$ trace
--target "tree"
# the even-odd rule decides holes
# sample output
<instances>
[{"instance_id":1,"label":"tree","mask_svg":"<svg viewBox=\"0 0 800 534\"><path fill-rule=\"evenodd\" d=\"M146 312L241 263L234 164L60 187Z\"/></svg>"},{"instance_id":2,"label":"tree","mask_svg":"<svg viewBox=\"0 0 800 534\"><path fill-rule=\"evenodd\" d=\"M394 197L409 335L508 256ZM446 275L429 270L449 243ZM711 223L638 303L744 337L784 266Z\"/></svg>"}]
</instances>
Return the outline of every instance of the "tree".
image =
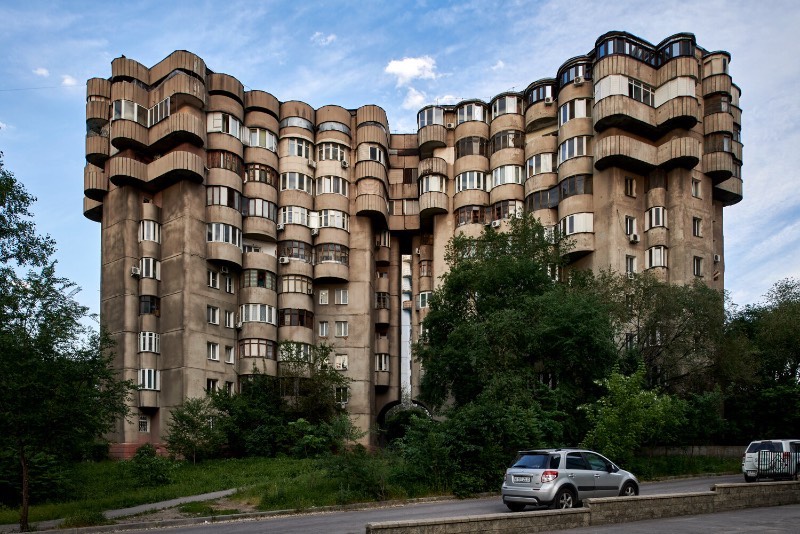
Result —
<instances>
[{"instance_id":1,"label":"tree","mask_svg":"<svg viewBox=\"0 0 800 534\"><path fill-rule=\"evenodd\" d=\"M33 199L11 173L5 170L0 159L0 366L3 370L0 376L0 448L14 451L20 466L21 496L20 529L27 532L31 481L31 457L44 453L62 460L75 457L86 445L110 430L117 419L127 413L126 400L134 386L128 382L120 380L112 365L111 343L107 334L95 332L83 324L89 310L72 299L77 289L71 281L55 276L55 264L48 259L54 245L49 237L37 236L29 209Z\"/></svg>"},{"instance_id":2,"label":"tree","mask_svg":"<svg viewBox=\"0 0 800 534\"><path fill-rule=\"evenodd\" d=\"M210 396L186 399L182 405L173 409L168 426L168 433L166 437L167 448L173 456L181 456L186 459L192 458L192 463L219 454L224 443L224 435L219 423L220 413L213 405Z\"/></svg>"}]
</instances>

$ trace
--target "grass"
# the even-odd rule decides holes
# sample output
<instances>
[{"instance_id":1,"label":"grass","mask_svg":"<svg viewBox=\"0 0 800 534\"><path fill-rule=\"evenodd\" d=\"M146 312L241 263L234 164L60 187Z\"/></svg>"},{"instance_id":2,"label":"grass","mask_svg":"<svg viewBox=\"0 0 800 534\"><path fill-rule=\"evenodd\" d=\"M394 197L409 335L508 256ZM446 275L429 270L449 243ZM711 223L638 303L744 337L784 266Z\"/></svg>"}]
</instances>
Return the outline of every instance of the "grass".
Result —
<instances>
[{"instance_id":1,"label":"grass","mask_svg":"<svg viewBox=\"0 0 800 534\"><path fill-rule=\"evenodd\" d=\"M139 488L127 462L82 463L75 466L72 477L76 491L69 502L38 504L30 508L30 522L67 518L70 528L106 523L100 512L232 488L239 488L232 500L256 506L260 510L304 510L311 507L336 505L367 501L375 498L364 493L364 481L353 480L351 485L338 482L328 472L335 468L331 462L282 458L254 458L206 461L200 464L181 463L171 472L172 482L161 487ZM651 480L668 476L736 472L740 469L740 459L678 456L639 457L624 466L642 480ZM195 516L208 516L238 513L238 509L218 510L205 503L189 503L179 508L182 513ZM18 510L0 507L0 524L18 523ZM386 484L382 497L391 499L406 496L403 489ZM363 478L372 476L385 467L370 461L363 466ZM421 488L423 494L434 494Z\"/></svg>"}]
</instances>

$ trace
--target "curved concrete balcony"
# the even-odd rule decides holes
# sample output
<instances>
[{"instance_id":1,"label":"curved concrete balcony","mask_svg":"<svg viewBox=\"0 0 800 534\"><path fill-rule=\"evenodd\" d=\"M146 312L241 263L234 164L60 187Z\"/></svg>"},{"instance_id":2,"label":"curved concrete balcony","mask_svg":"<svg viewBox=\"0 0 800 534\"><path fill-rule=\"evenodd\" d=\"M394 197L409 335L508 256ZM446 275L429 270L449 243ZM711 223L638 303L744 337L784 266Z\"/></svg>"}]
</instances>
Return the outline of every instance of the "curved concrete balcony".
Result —
<instances>
[{"instance_id":1,"label":"curved concrete balcony","mask_svg":"<svg viewBox=\"0 0 800 534\"><path fill-rule=\"evenodd\" d=\"M489 139L489 124L483 121L470 120L456 125L454 131L454 139L455 143L464 138L469 137L477 136L485 139Z\"/></svg>"},{"instance_id":2,"label":"curved concrete balcony","mask_svg":"<svg viewBox=\"0 0 800 534\"><path fill-rule=\"evenodd\" d=\"M366 105L356 109L356 122L357 126L367 122L376 122L382 124L387 132L389 131L388 119L384 109L375 105Z\"/></svg>"},{"instance_id":3,"label":"curved concrete balcony","mask_svg":"<svg viewBox=\"0 0 800 534\"><path fill-rule=\"evenodd\" d=\"M511 130L524 131L525 127L525 120L523 115L519 113L506 113L501 115L500 115L490 122L490 127L489 138L500 132L507 130Z\"/></svg>"},{"instance_id":4,"label":"curved concrete balcony","mask_svg":"<svg viewBox=\"0 0 800 534\"><path fill-rule=\"evenodd\" d=\"M373 382L375 386L383 388L391 385L391 371L375 371L374 374Z\"/></svg>"},{"instance_id":5,"label":"curved concrete balcony","mask_svg":"<svg viewBox=\"0 0 800 534\"><path fill-rule=\"evenodd\" d=\"M505 165L516 165L523 166L525 165L524 150L523 148L515 148L504 148L497 151L491 155L489 160L490 168L493 169Z\"/></svg>"},{"instance_id":6,"label":"curved concrete balcony","mask_svg":"<svg viewBox=\"0 0 800 534\"><path fill-rule=\"evenodd\" d=\"M733 155L735 160L742 161L742 153L743 147L742 143L736 141L732 141L731 145Z\"/></svg>"},{"instance_id":7,"label":"curved concrete balcony","mask_svg":"<svg viewBox=\"0 0 800 534\"><path fill-rule=\"evenodd\" d=\"M138 398L138 408L159 408L159 395L160 391L152 390L140 390L137 392Z\"/></svg>"},{"instance_id":8,"label":"curved concrete balcony","mask_svg":"<svg viewBox=\"0 0 800 534\"><path fill-rule=\"evenodd\" d=\"M504 200L524 200L524 186L521 184L505 184L493 188L489 193L491 205Z\"/></svg>"},{"instance_id":9,"label":"curved concrete balcony","mask_svg":"<svg viewBox=\"0 0 800 534\"><path fill-rule=\"evenodd\" d=\"M233 153L234 154L243 159L244 151L244 147L240 140L233 136L228 134L217 132L209 132L207 135L207 150L221 150Z\"/></svg>"},{"instance_id":10,"label":"curved concrete balcony","mask_svg":"<svg viewBox=\"0 0 800 534\"><path fill-rule=\"evenodd\" d=\"M238 360L238 375L245 376L251 375L258 373L270 376L277 376L278 372L278 361L260 357L240 357ZM246 338L240 337L241 340Z\"/></svg>"},{"instance_id":11,"label":"curved concrete balcony","mask_svg":"<svg viewBox=\"0 0 800 534\"><path fill-rule=\"evenodd\" d=\"M384 277L382 278L377 278L375 282L374 288L376 292L389 293L389 286L388 277Z\"/></svg>"},{"instance_id":12,"label":"curved concrete balcony","mask_svg":"<svg viewBox=\"0 0 800 534\"><path fill-rule=\"evenodd\" d=\"M359 194L355 200L356 216L367 216L382 222L382 226L387 226L389 217L387 200L384 196L376 194Z\"/></svg>"},{"instance_id":13,"label":"curved concrete balcony","mask_svg":"<svg viewBox=\"0 0 800 534\"><path fill-rule=\"evenodd\" d=\"M624 135L612 135L599 139L595 138L594 146L595 166L599 171L613 166L623 168L639 174L643 174L653 169L657 164L656 147Z\"/></svg>"},{"instance_id":14,"label":"curved concrete balcony","mask_svg":"<svg viewBox=\"0 0 800 534\"><path fill-rule=\"evenodd\" d=\"M455 194L453 201L453 209L455 210L464 206L470 205L485 206L489 204L489 193L482 190L472 189L468 189Z\"/></svg>"},{"instance_id":15,"label":"curved concrete balcony","mask_svg":"<svg viewBox=\"0 0 800 534\"><path fill-rule=\"evenodd\" d=\"M453 171L453 176L457 176L462 173L468 171L476 171L485 173L489 173L489 160L487 157L479 155L466 155L468 156L463 156L455 160Z\"/></svg>"},{"instance_id":16,"label":"curved concrete balcony","mask_svg":"<svg viewBox=\"0 0 800 534\"><path fill-rule=\"evenodd\" d=\"M627 55L621 54L607 55L597 61L593 67L592 76L593 80L598 81L609 75L623 75L637 79L651 85L655 85L656 74L657 70L645 63ZM584 83L581 87L588 85L593 85L590 83ZM572 83L568 85L575 87Z\"/></svg>"},{"instance_id":17,"label":"curved concrete balcony","mask_svg":"<svg viewBox=\"0 0 800 534\"><path fill-rule=\"evenodd\" d=\"M374 260L377 264L382 265L389 264L391 259L389 247L380 246L375 248L374 256Z\"/></svg>"},{"instance_id":18,"label":"curved concrete balcony","mask_svg":"<svg viewBox=\"0 0 800 534\"><path fill-rule=\"evenodd\" d=\"M435 215L448 213L449 199L446 193L440 192L428 192L419 196L420 214L420 218L427 218Z\"/></svg>"},{"instance_id":19,"label":"curved concrete balcony","mask_svg":"<svg viewBox=\"0 0 800 534\"><path fill-rule=\"evenodd\" d=\"M743 184L742 179L735 177L731 177L713 187L713 199L722 202L723 206L731 206L741 201L743 197Z\"/></svg>"},{"instance_id":20,"label":"curved concrete balcony","mask_svg":"<svg viewBox=\"0 0 800 534\"><path fill-rule=\"evenodd\" d=\"M729 152L712 152L704 154L702 159L703 165L703 172L712 178L714 185L718 184L725 181L733 176L735 169L735 164L733 154Z\"/></svg>"},{"instance_id":21,"label":"curved concrete balcony","mask_svg":"<svg viewBox=\"0 0 800 534\"><path fill-rule=\"evenodd\" d=\"M661 282L668 282L668 276L669 272L667 267L651 267L645 271L655 278L657 280Z\"/></svg>"},{"instance_id":22,"label":"curved concrete balcony","mask_svg":"<svg viewBox=\"0 0 800 534\"><path fill-rule=\"evenodd\" d=\"M103 198L108 191L108 179L105 175L102 169L91 164L87 164L84 169L84 193L86 197L96 201L102 201Z\"/></svg>"},{"instance_id":23,"label":"curved concrete balcony","mask_svg":"<svg viewBox=\"0 0 800 534\"><path fill-rule=\"evenodd\" d=\"M215 205L205 207L205 220L209 223L222 223L227 224L236 228L241 228L242 224L242 216L240 212L227 206Z\"/></svg>"},{"instance_id":24,"label":"curved concrete balcony","mask_svg":"<svg viewBox=\"0 0 800 534\"><path fill-rule=\"evenodd\" d=\"M93 124L104 125L108 123L110 119L110 101L88 101L86 104L86 116L87 124Z\"/></svg>"},{"instance_id":25,"label":"curved concrete balcony","mask_svg":"<svg viewBox=\"0 0 800 534\"><path fill-rule=\"evenodd\" d=\"M375 353L389 353L389 342L388 337L380 337L375 340Z\"/></svg>"},{"instance_id":26,"label":"curved concrete balcony","mask_svg":"<svg viewBox=\"0 0 800 534\"><path fill-rule=\"evenodd\" d=\"M314 209L318 211L324 209L333 209L348 213L350 206L349 197L336 193L328 193L320 194L318 193L314 198ZM336 230L332 228L321 228L321 233L324 234L326 230L343 232L347 237L347 233L342 230Z\"/></svg>"},{"instance_id":27,"label":"curved concrete balcony","mask_svg":"<svg viewBox=\"0 0 800 534\"><path fill-rule=\"evenodd\" d=\"M657 135L662 135L669 130L677 128L689 130L693 128L700 120L700 105L695 97L689 96L680 96L671 99L659 106L655 111L658 128Z\"/></svg>"},{"instance_id":28,"label":"curved concrete balcony","mask_svg":"<svg viewBox=\"0 0 800 534\"><path fill-rule=\"evenodd\" d=\"M317 126L322 123L327 122L338 122L349 127L351 123L352 119L350 111L340 106L334 105L327 105L316 110L316 114ZM339 132L348 137L344 132Z\"/></svg>"},{"instance_id":29,"label":"curved concrete balcony","mask_svg":"<svg viewBox=\"0 0 800 534\"><path fill-rule=\"evenodd\" d=\"M109 80L102 78L91 78L87 80L86 89L86 94L87 100L93 97L105 98L107 103L110 102L111 90L111 83Z\"/></svg>"},{"instance_id":30,"label":"curved concrete balcony","mask_svg":"<svg viewBox=\"0 0 800 534\"><path fill-rule=\"evenodd\" d=\"M322 262L314 265L314 276L315 282L324 283L345 283L349 282L349 266L335 262Z\"/></svg>"},{"instance_id":31,"label":"curved concrete balcony","mask_svg":"<svg viewBox=\"0 0 800 534\"><path fill-rule=\"evenodd\" d=\"M238 339L251 339L256 338L272 340L277 339L277 327L272 324L264 322L248 321L243 323L238 333ZM269 302L269 305L274 306L277 312L276 299ZM252 302L242 301L243 304ZM261 301L257 301L255 302L262 303Z\"/></svg>"},{"instance_id":32,"label":"curved concrete balcony","mask_svg":"<svg viewBox=\"0 0 800 534\"><path fill-rule=\"evenodd\" d=\"M150 85L150 76L149 69L137 61L123 57L119 57L112 60L112 78L115 82L117 78L128 79L135 79L141 81L146 85Z\"/></svg>"},{"instance_id":33,"label":"curved concrete balcony","mask_svg":"<svg viewBox=\"0 0 800 534\"><path fill-rule=\"evenodd\" d=\"M419 261L432 260L433 258L433 245L421 245L417 248L419 249L418 259Z\"/></svg>"},{"instance_id":34,"label":"curved concrete balcony","mask_svg":"<svg viewBox=\"0 0 800 534\"><path fill-rule=\"evenodd\" d=\"M677 77L691 77L695 79L699 79L699 64L694 57L681 56L669 60L656 70L656 81L655 85L659 87L665 83Z\"/></svg>"},{"instance_id":35,"label":"curved concrete balcony","mask_svg":"<svg viewBox=\"0 0 800 534\"><path fill-rule=\"evenodd\" d=\"M211 73L206 77L207 83L207 89L210 94L223 94L238 101L240 104L244 105L244 89L242 84L235 78L229 75L220 73Z\"/></svg>"},{"instance_id":36,"label":"curved concrete balcony","mask_svg":"<svg viewBox=\"0 0 800 534\"><path fill-rule=\"evenodd\" d=\"M658 146L656 159L658 166L666 169L670 169L679 167L689 169L693 168L699 163L701 150L700 143L698 140L692 137L677 137Z\"/></svg>"},{"instance_id":37,"label":"curved concrete balcony","mask_svg":"<svg viewBox=\"0 0 800 534\"><path fill-rule=\"evenodd\" d=\"M244 115L244 108L242 103L228 94L224 93L218 93L214 94L209 94L206 109L207 112L220 112L227 113L238 119L239 121L243 121Z\"/></svg>"},{"instance_id":38,"label":"curved concrete balcony","mask_svg":"<svg viewBox=\"0 0 800 534\"><path fill-rule=\"evenodd\" d=\"M563 255L571 262L575 261L589 254L595 250L595 237L594 233L576 233L566 237L570 244L568 251Z\"/></svg>"},{"instance_id":39,"label":"curved concrete balcony","mask_svg":"<svg viewBox=\"0 0 800 534\"><path fill-rule=\"evenodd\" d=\"M199 110L203 110L206 105L206 92L204 83L200 80L184 73L180 73L167 80L159 89L161 93L164 97L170 96L171 100L172 109L179 109L185 105L188 105Z\"/></svg>"},{"instance_id":40,"label":"curved concrete balcony","mask_svg":"<svg viewBox=\"0 0 800 534\"><path fill-rule=\"evenodd\" d=\"M278 326L278 341L292 341L300 343L313 344L315 341L313 328L302 326Z\"/></svg>"},{"instance_id":41,"label":"curved concrete balcony","mask_svg":"<svg viewBox=\"0 0 800 534\"><path fill-rule=\"evenodd\" d=\"M382 127L375 124L360 125L356 132L356 144L360 144L365 142L378 144L388 149L388 137L386 131Z\"/></svg>"},{"instance_id":42,"label":"curved concrete balcony","mask_svg":"<svg viewBox=\"0 0 800 534\"><path fill-rule=\"evenodd\" d=\"M558 107L554 98L551 98L549 103L544 100L540 100L529 106L525 113L525 132L531 132L538 129L555 125L557 122Z\"/></svg>"},{"instance_id":43,"label":"curved concrete balcony","mask_svg":"<svg viewBox=\"0 0 800 534\"><path fill-rule=\"evenodd\" d=\"M433 124L424 127L418 130L418 145L421 159L430 158L435 148L442 148L446 146L447 134L447 128L443 125Z\"/></svg>"},{"instance_id":44,"label":"curved concrete balcony","mask_svg":"<svg viewBox=\"0 0 800 534\"><path fill-rule=\"evenodd\" d=\"M388 326L390 323L390 309L380 308L382 309L376 309L374 314L375 320L375 325Z\"/></svg>"},{"instance_id":45,"label":"curved concrete balcony","mask_svg":"<svg viewBox=\"0 0 800 534\"><path fill-rule=\"evenodd\" d=\"M558 183L558 174L554 172L548 173L541 173L533 176L525 181L524 186L524 193L526 198L532 193L552 188Z\"/></svg>"},{"instance_id":46,"label":"curved concrete balcony","mask_svg":"<svg viewBox=\"0 0 800 534\"><path fill-rule=\"evenodd\" d=\"M712 75L703 79L702 84L702 93L704 97L712 94L719 93L732 94L732 81L730 75L721 73Z\"/></svg>"},{"instance_id":47,"label":"curved concrete balcony","mask_svg":"<svg viewBox=\"0 0 800 534\"><path fill-rule=\"evenodd\" d=\"M127 157L116 156L109 161L108 169L108 178L114 185L119 186L138 183L140 185L147 182L148 170L147 164L141 162Z\"/></svg>"},{"instance_id":48,"label":"curved concrete balcony","mask_svg":"<svg viewBox=\"0 0 800 534\"><path fill-rule=\"evenodd\" d=\"M656 109L623 95L611 95L595 103L593 109L594 130L601 132L609 128L617 127L634 134L649 137L655 136L656 124Z\"/></svg>"},{"instance_id":49,"label":"curved concrete balcony","mask_svg":"<svg viewBox=\"0 0 800 534\"><path fill-rule=\"evenodd\" d=\"M314 268L310 261L306 261L296 258L288 257L288 261L282 262L280 260L281 248L279 243L278 250L279 257L278 264L278 275L301 275L309 278L313 278L314 272Z\"/></svg>"},{"instance_id":50,"label":"curved concrete balcony","mask_svg":"<svg viewBox=\"0 0 800 534\"><path fill-rule=\"evenodd\" d=\"M525 156L526 160L538 154L547 153L552 153L554 154L558 152L558 136L547 136L537 137L533 139L525 144Z\"/></svg>"},{"instance_id":51,"label":"curved concrete balcony","mask_svg":"<svg viewBox=\"0 0 800 534\"><path fill-rule=\"evenodd\" d=\"M95 135L86 136L85 149L87 162L98 167L103 167L105 163L109 158L110 150L109 138L105 136Z\"/></svg>"},{"instance_id":52,"label":"curved concrete balcony","mask_svg":"<svg viewBox=\"0 0 800 534\"><path fill-rule=\"evenodd\" d=\"M283 225L282 229L277 229L278 239L281 241L293 240L308 243L312 243L311 229L307 226L296 223L289 223Z\"/></svg>"},{"instance_id":53,"label":"curved concrete balcony","mask_svg":"<svg viewBox=\"0 0 800 534\"><path fill-rule=\"evenodd\" d=\"M734 126L733 116L729 113L719 112L721 113L715 113L705 116L703 123L703 133L707 135L715 133L724 133L733 134Z\"/></svg>"},{"instance_id":54,"label":"curved concrete balcony","mask_svg":"<svg viewBox=\"0 0 800 534\"><path fill-rule=\"evenodd\" d=\"M470 223L456 227L454 234L456 235L460 234L472 238L478 238L482 235L484 228L484 224L480 223Z\"/></svg>"},{"instance_id":55,"label":"curved concrete balcony","mask_svg":"<svg viewBox=\"0 0 800 534\"><path fill-rule=\"evenodd\" d=\"M279 294L277 300L278 308L288 308L309 310L313 310L314 298L313 287L311 293L289 292L284 292Z\"/></svg>"},{"instance_id":56,"label":"curved concrete balcony","mask_svg":"<svg viewBox=\"0 0 800 534\"><path fill-rule=\"evenodd\" d=\"M436 157L430 157L432 158L421 159L418 165L418 177L422 177L431 174L438 174L446 177L448 176L447 167L447 163L444 159Z\"/></svg>"},{"instance_id":57,"label":"curved concrete balcony","mask_svg":"<svg viewBox=\"0 0 800 534\"><path fill-rule=\"evenodd\" d=\"M668 227L662 226L657 227L652 227L648 230L644 232L646 249L656 246L669 246L669 231Z\"/></svg>"},{"instance_id":58,"label":"curved concrete balcony","mask_svg":"<svg viewBox=\"0 0 800 534\"><path fill-rule=\"evenodd\" d=\"M206 66L202 58L190 52L183 50L176 50L150 69L150 76L153 83L163 78L176 70L190 72L202 79L206 77Z\"/></svg>"},{"instance_id":59,"label":"curved concrete balcony","mask_svg":"<svg viewBox=\"0 0 800 534\"><path fill-rule=\"evenodd\" d=\"M243 237L273 242L277 239L276 223L268 218L255 216L243 217L242 226L242 233Z\"/></svg>"},{"instance_id":60,"label":"curved concrete balcony","mask_svg":"<svg viewBox=\"0 0 800 534\"><path fill-rule=\"evenodd\" d=\"M93 221L98 222L102 221L102 213L103 203L86 197L83 200L83 213L86 218Z\"/></svg>"},{"instance_id":61,"label":"curved concrete balcony","mask_svg":"<svg viewBox=\"0 0 800 534\"><path fill-rule=\"evenodd\" d=\"M276 256L262 252L243 252L242 267L244 269L261 269L269 271L273 273L277 273L278 264L278 260Z\"/></svg>"},{"instance_id":62,"label":"curved concrete balcony","mask_svg":"<svg viewBox=\"0 0 800 534\"><path fill-rule=\"evenodd\" d=\"M356 162L354 174L355 182L358 182L363 179L372 179L381 182L384 186L388 186L388 177L386 167L377 161L367 160Z\"/></svg>"},{"instance_id":63,"label":"curved concrete balcony","mask_svg":"<svg viewBox=\"0 0 800 534\"><path fill-rule=\"evenodd\" d=\"M205 163L204 159L194 153L180 150L176 150L167 154L152 162L148 166L148 180L151 185L157 189L161 190L180 181L185 179L200 184L204 183L205 175Z\"/></svg>"},{"instance_id":64,"label":"curved concrete balcony","mask_svg":"<svg viewBox=\"0 0 800 534\"><path fill-rule=\"evenodd\" d=\"M418 284L419 290L420 292L427 291L433 291L433 282L431 276L420 276Z\"/></svg>"},{"instance_id":65,"label":"curved concrete balcony","mask_svg":"<svg viewBox=\"0 0 800 534\"><path fill-rule=\"evenodd\" d=\"M189 143L200 148L204 147L206 140L205 124L199 117L186 113L177 113L171 115L149 129L149 137L151 150L156 153L163 153L183 143Z\"/></svg>"},{"instance_id":66,"label":"curved concrete balcony","mask_svg":"<svg viewBox=\"0 0 800 534\"><path fill-rule=\"evenodd\" d=\"M590 154L589 156L581 156L570 158L562 162L558 169L558 177L559 181L578 174L589 174L593 173L593 158Z\"/></svg>"},{"instance_id":67,"label":"curved concrete balcony","mask_svg":"<svg viewBox=\"0 0 800 534\"><path fill-rule=\"evenodd\" d=\"M148 129L144 126L136 122L127 120L116 120L111 122L110 133L110 143L119 150L131 149L138 150L143 150L147 148L149 141Z\"/></svg>"},{"instance_id":68,"label":"curved concrete balcony","mask_svg":"<svg viewBox=\"0 0 800 534\"><path fill-rule=\"evenodd\" d=\"M208 260L226 262L234 265L240 268L242 260L242 251L236 246L228 243L216 242L206 242L206 255Z\"/></svg>"},{"instance_id":69,"label":"curved concrete balcony","mask_svg":"<svg viewBox=\"0 0 800 534\"><path fill-rule=\"evenodd\" d=\"M274 117L280 117L280 102L272 94L259 90L246 91L244 95L244 107L246 111L258 111L266 113ZM277 132L277 128L273 131Z\"/></svg>"}]
</instances>

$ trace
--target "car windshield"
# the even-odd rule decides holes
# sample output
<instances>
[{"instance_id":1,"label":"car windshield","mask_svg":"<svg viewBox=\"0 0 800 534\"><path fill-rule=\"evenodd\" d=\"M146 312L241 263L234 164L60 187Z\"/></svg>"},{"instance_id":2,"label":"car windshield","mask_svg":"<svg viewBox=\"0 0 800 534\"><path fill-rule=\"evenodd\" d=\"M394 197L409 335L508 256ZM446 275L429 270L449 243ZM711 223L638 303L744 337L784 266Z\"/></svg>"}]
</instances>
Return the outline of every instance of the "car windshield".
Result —
<instances>
[{"instance_id":1,"label":"car windshield","mask_svg":"<svg viewBox=\"0 0 800 534\"><path fill-rule=\"evenodd\" d=\"M549 459L549 454L522 454L515 462L512 466L513 468L544 469L548 465Z\"/></svg>"}]
</instances>

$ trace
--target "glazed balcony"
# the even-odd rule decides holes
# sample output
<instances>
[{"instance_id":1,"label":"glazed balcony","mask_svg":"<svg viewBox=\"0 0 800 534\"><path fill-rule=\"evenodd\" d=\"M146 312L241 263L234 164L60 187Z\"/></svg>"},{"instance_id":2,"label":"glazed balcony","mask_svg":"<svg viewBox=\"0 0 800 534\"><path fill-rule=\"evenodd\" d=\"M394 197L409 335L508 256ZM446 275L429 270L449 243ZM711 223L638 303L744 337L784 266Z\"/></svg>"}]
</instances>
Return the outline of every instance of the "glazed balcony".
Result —
<instances>
[{"instance_id":1,"label":"glazed balcony","mask_svg":"<svg viewBox=\"0 0 800 534\"><path fill-rule=\"evenodd\" d=\"M742 179L735 177L731 177L713 187L713 199L722 202L723 206L730 206L740 202L743 198L743 184Z\"/></svg>"},{"instance_id":2,"label":"glazed balcony","mask_svg":"<svg viewBox=\"0 0 800 534\"><path fill-rule=\"evenodd\" d=\"M102 201L104 196L108 191L108 179L101 168L88 164L84 167L84 193L86 197L96 201Z\"/></svg>"},{"instance_id":3,"label":"glazed balcony","mask_svg":"<svg viewBox=\"0 0 800 534\"><path fill-rule=\"evenodd\" d=\"M630 137L621 135L611 135L594 141L595 166L599 171L611 167L618 167L642 174L648 172L657 166L657 152L656 147Z\"/></svg>"}]
</instances>

